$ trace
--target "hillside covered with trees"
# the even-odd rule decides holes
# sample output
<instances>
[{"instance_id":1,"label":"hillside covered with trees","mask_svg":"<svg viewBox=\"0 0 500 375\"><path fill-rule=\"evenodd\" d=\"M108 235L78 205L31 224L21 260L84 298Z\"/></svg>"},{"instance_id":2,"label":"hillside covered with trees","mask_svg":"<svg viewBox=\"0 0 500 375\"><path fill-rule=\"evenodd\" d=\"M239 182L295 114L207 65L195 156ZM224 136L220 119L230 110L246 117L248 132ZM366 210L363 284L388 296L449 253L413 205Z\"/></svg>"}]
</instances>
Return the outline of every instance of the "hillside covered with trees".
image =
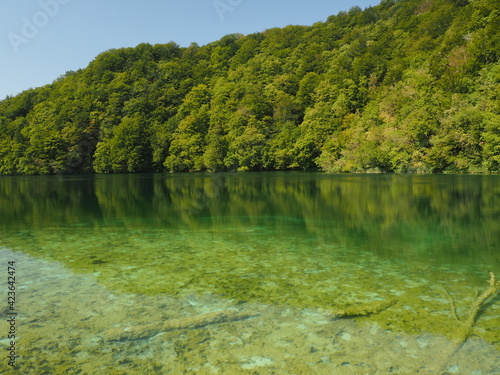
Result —
<instances>
[{"instance_id":1,"label":"hillside covered with trees","mask_svg":"<svg viewBox=\"0 0 500 375\"><path fill-rule=\"evenodd\" d=\"M384 0L379 5L362 10L358 6L310 26L287 26L249 35L228 35L208 45L183 48L172 42L159 45L142 44L136 47L110 50L101 54L84 69L67 73L51 84L0 101L0 174L33 174L279 170L322 170L334 172L385 171L400 172L500 172L500 3L496 0Z\"/></svg>"}]
</instances>

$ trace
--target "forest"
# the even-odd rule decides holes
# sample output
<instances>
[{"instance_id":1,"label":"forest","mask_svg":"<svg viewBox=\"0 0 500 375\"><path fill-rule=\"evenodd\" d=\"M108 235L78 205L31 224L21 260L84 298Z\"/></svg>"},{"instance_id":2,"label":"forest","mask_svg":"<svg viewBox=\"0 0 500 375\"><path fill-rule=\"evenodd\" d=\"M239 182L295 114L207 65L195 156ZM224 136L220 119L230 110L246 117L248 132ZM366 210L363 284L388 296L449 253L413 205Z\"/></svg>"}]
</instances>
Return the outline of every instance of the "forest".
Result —
<instances>
[{"instance_id":1,"label":"forest","mask_svg":"<svg viewBox=\"0 0 500 375\"><path fill-rule=\"evenodd\" d=\"M500 173L500 3L496 0L383 0L379 5L363 9L355 7L310 26L290 26L270 29L250 35L232 34L203 46L193 43L188 47L181 47L174 42L152 45L144 43L132 48L113 49L100 54L84 69L67 72L52 83L0 101L0 175L11 175L161 172L318 170L332 172L461 173Z\"/></svg>"}]
</instances>

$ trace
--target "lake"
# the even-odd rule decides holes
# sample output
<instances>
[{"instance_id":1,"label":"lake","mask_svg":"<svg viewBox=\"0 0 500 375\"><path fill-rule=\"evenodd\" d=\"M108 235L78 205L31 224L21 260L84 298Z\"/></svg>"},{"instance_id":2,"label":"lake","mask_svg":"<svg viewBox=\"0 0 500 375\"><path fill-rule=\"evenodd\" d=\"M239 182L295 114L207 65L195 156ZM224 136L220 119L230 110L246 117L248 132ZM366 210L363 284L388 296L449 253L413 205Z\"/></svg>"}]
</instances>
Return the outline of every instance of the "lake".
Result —
<instances>
[{"instance_id":1,"label":"lake","mask_svg":"<svg viewBox=\"0 0 500 375\"><path fill-rule=\"evenodd\" d=\"M108 373L187 374L397 374L432 373L487 374L500 373L500 295L486 301L475 317L475 327L465 342L457 343L455 335L476 300L489 287L490 271L500 277L500 176L359 174L351 175L264 172L258 173L107 175L83 176L0 177L0 260L7 279L7 261L15 264L16 367L24 374ZM8 332L9 309L2 309L2 332ZM10 340L2 333L0 343L4 353L9 350ZM10 371L3 355L0 374Z\"/></svg>"}]
</instances>

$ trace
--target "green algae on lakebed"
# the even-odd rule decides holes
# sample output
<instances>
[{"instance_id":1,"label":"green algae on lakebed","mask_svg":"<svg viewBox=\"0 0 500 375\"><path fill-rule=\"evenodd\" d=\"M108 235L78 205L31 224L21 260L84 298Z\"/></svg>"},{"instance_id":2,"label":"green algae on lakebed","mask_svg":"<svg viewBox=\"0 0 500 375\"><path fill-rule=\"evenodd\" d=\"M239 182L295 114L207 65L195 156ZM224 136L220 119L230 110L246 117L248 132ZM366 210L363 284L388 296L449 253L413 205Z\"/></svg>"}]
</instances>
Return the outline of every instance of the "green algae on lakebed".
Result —
<instances>
[{"instance_id":1,"label":"green algae on lakebed","mask_svg":"<svg viewBox=\"0 0 500 375\"><path fill-rule=\"evenodd\" d=\"M2 178L0 184L0 258L16 260L19 292L19 363L22 374L92 372L94 364L100 373L123 374L137 373L264 374L316 373L320 374L437 373L433 369L446 367L445 372L483 375L500 371L500 301L498 295L481 308L472 334L449 363L438 357L444 348L453 348L453 333L457 326L444 287L455 303L459 317L464 317L480 292L486 289L489 270L500 276L500 215L500 176L347 176L316 174L259 174L83 176L77 180L61 176L42 178ZM107 340L103 332L125 331L146 325L148 334L129 336L134 339ZM249 316L249 319L206 322L202 319L213 316ZM373 312L365 316L336 317L338 310ZM201 322L194 327L184 322Z\"/></svg>"},{"instance_id":2,"label":"green algae on lakebed","mask_svg":"<svg viewBox=\"0 0 500 375\"><path fill-rule=\"evenodd\" d=\"M422 307L397 304L377 314L359 318L333 319L325 315L325 310L270 303L249 302L243 303L208 293L178 293L174 296L166 294L129 294L106 287L94 279L96 275L76 274L58 262L37 259L18 252L0 249L0 257L15 258L24 267L19 274L23 281L22 298L19 304L19 370L24 374L39 374L41 370L57 375L75 372L94 372L116 374L137 373L160 374L166 373L235 374L274 373L278 374L311 373L373 374L394 372L404 374L412 374L424 371L435 373L430 358L436 359L437 366L442 364L437 353L452 343L443 336L416 329L414 334L398 330L387 318L392 317L395 324L400 313L400 307L411 310L414 318L423 312L428 319L433 319L434 309L423 311ZM139 327L143 325L188 319L217 311L248 315L248 319L188 328L166 332L159 331L137 339L107 340L104 332L116 328ZM457 356L445 367L452 373L490 374L499 368L498 349L486 340L475 336L468 340ZM429 295L414 299L426 301L426 305L436 307ZM414 285L410 285L413 291L425 291ZM480 333L487 328L479 323Z\"/></svg>"},{"instance_id":3,"label":"green algae on lakebed","mask_svg":"<svg viewBox=\"0 0 500 375\"><path fill-rule=\"evenodd\" d=\"M376 323L388 329L414 334L425 332L450 335L456 325L440 285L452 285L460 313L468 308L477 291L485 288L486 272L478 267L443 265L430 269L423 275L416 259L409 265L405 259L385 259L369 252L356 251L298 236L292 240L286 231L281 240L279 229L271 236L251 227L236 227L194 231L141 229L129 230L119 227L108 227L93 229L50 228L16 235L8 241L14 250L16 242L20 248L29 249L31 255L60 262L77 273L94 275L99 283L113 291L130 294L163 295L181 297L193 294L209 294L232 301L236 305L248 303L259 303L298 308L312 308L327 312L355 304L392 299L398 302L380 313L358 319ZM500 348L500 334L495 320L500 317L500 304L492 303L482 314L476 334Z\"/></svg>"}]
</instances>

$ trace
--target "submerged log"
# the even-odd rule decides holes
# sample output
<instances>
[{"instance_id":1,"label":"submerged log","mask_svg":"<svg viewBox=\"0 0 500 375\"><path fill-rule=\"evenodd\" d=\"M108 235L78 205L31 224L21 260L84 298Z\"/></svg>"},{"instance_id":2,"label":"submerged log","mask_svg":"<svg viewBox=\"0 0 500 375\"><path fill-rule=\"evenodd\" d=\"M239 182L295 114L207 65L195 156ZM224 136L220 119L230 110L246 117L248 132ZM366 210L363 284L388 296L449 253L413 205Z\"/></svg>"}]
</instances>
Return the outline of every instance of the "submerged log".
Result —
<instances>
[{"instance_id":1,"label":"submerged log","mask_svg":"<svg viewBox=\"0 0 500 375\"><path fill-rule=\"evenodd\" d=\"M456 312L455 305L452 298L449 298L451 307L452 313L458 322L458 327L453 336L453 341L460 345L464 343L470 335L475 324L476 319L480 309L485 302L491 297L495 295L500 289L500 281L496 281L495 276L492 271L490 273L489 288L479 295L470 308L465 319L460 319Z\"/></svg>"},{"instance_id":2,"label":"submerged log","mask_svg":"<svg viewBox=\"0 0 500 375\"><path fill-rule=\"evenodd\" d=\"M348 317L365 316L378 313L390 307L396 303L396 299L388 299L390 300L377 301L349 306L341 310L332 310L325 314L325 315L333 317Z\"/></svg>"},{"instance_id":3,"label":"submerged log","mask_svg":"<svg viewBox=\"0 0 500 375\"><path fill-rule=\"evenodd\" d=\"M453 299L445 289L445 293L450 305L450 310L457 323L457 327L452 335L452 343L447 350L443 351L441 357L443 359L438 366L439 371L444 371L448 365L451 359L461 348L471 334L479 312L485 302L499 292L500 288L500 281L496 281L494 273L490 271L489 287L481 294L477 298L473 303L464 319L460 319L457 313L455 303Z\"/></svg>"},{"instance_id":4,"label":"submerged log","mask_svg":"<svg viewBox=\"0 0 500 375\"><path fill-rule=\"evenodd\" d=\"M255 314L243 313L236 311L225 310L227 311L218 311L194 316L168 320L167 321L147 324L123 328L112 328L104 332L104 338L109 341L135 340L148 338L160 333L174 330L185 329L192 329L201 328L211 324L235 321L246 319L255 316Z\"/></svg>"}]
</instances>

